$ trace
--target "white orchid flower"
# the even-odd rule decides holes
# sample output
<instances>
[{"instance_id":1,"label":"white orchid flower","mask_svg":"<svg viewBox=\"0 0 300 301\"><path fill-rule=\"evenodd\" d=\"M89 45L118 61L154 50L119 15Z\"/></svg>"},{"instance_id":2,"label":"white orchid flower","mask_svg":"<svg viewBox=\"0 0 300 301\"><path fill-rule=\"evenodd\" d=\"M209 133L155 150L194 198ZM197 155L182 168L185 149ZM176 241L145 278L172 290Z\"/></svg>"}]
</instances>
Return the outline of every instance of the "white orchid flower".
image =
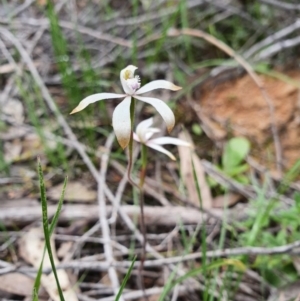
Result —
<instances>
[{"instance_id":1,"label":"white orchid flower","mask_svg":"<svg viewBox=\"0 0 300 301\"><path fill-rule=\"evenodd\" d=\"M113 113L112 124L119 143L123 149L128 145L131 133L130 106L132 97L152 105L157 110L164 120L167 126L168 132L172 130L175 124L175 118L172 111L162 100L151 97L142 97L141 94L160 88L168 89L174 91L180 90L181 88L166 80L156 80L149 83L140 88L140 80L139 76L134 76L134 73L137 67L130 65L120 71L120 80L125 94L107 93L99 93L91 95L82 100L76 108L70 113L72 114L76 113L84 109L90 104L101 100L108 99L121 98L125 97L123 101L116 107Z\"/></svg>"},{"instance_id":2,"label":"white orchid flower","mask_svg":"<svg viewBox=\"0 0 300 301\"><path fill-rule=\"evenodd\" d=\"M152 135L161 131L157 128L152 128L151 126L153 123L153 118L149 118L139 123L137 127L136 128L136 133L133 133L133 137L135 141L139 142L151 148L161 152L165 154L173 160L175 161L176 159L174 155L163 147L160 145L170 144L184 146L191 147L191 144L187 142L177 138L167 137L162 137L151 139Z\"/></svg>"}]
</instances>

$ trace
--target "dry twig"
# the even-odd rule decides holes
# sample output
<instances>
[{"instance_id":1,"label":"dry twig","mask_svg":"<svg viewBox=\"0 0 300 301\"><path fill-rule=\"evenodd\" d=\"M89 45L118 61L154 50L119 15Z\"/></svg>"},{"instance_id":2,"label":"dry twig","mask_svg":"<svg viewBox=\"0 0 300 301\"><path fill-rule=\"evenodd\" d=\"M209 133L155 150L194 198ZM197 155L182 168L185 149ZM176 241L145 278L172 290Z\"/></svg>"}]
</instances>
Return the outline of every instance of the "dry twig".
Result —
<instances>
[{"instance_id":1,"label":"dry twig","mask_svg":"<svg viewBox=\"0 0 300 301\"><path fill-rule=\"evenodd\" d=\"M103 154L101 160L101 166L99 175L98 188L98 200L99 220L100 224L101 222L101 226L104 242L105 240L104 247L104 251L106 259L106 262L110 263L114 262L113 251L111 244L110 231L107 219L106 205L104 188L108 164L109 154L114 138L114 134L111 134L108 138L105 147L108 152ZM120 287L118 277L116 272L113 266L108 269L108 273L111 281L115 296L119 293ZM120 301L124 300L122 296L120 296Z\"/></svg>"},{"instance_id":2,"label":"dry twig","mask_svg":"<svg viewBox=\"0 0 300 301\"><path fill-rule=\"evenodd\" d=\"M184 224L194 225L203 222L201 217L202 215L199 209L177 206L168 207L150 206L145 206L145 221L146 225L167 226L176 226L180 221ZM1 207L0 215L0 219L3 225L23 224L32 222L40 219L41 217L39 205L26 206L23 207L19 206L17 211L12 207ZM68 204L63 206L59 221L63 222L70 221L74 221L82 219L91 222L96 222L99 218L97 205L90 205ZM139 217L139 207L128 205L116 206L118 213L122 212L125 215L122 218L126 215L129 220ZM56 210L56 205L48 205L49 216L53 216ZM106 218L110 216L115 209L114 206L107 206ZM211 211L219 217L223 214L221 210L215 209ZM132 226L133 233L136 232L134 223ZM207 218L207 215L204 215L204 222Z\"/></svg>"},{"instance_id":3,"label":"dry twig","mask_svg":"<svg viewBox=\"0 0 300 301\"><path fill-rule=\"evenodd\" d=\"M258 0L261 2L269 4L279 8L282 8L288 10L300 10L300 5L298 4L287 3L275 0Z\"/></svg>"},{"instance_id":4,"label":"dry twig","mask_svg":"<svg viewBox=\"0 0 300 301\"><path fill-rule=\"evenodd\" d=\"M300 241L295 241L297 242L281 246L268 248L258 247L245 247L219 250L207 251L205 255L208 258L215 258L236 256L245 255L274 255L283 254L296 255L300 254ZM133 262L129 261L116 261L112 262L102 261L90 261L86 260L84 261L73 261L66 263L59 264L56 268L59 269L76 269L83 270L106 271L112 266L118 269L121 268L129 268ZM187 261L201 259L203 255L202 251L197 253L189 254L184 256L180 256L167 258L163 258L151 260L147 260L144 262L144 266L150 268L181 263ZM0 261L0 265L3 269L0 269L0 274L3 274L11 272L16 272L29 273L36 272L35 268L21 267L21 268L3 261ZM51 267L43 270L45 274L51 272ZM136 261L134 265L135 268L139 268L140 262Z\"/></svg>"}]
</instances>

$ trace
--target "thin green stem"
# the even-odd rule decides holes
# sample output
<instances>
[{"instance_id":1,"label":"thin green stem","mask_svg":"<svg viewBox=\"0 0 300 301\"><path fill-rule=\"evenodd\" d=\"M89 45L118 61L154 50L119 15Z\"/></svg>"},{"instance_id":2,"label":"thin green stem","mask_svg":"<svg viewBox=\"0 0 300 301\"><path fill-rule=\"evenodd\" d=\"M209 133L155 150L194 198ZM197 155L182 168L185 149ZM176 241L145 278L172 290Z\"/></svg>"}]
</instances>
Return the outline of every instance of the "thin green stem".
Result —
<instances>
[{"instance_id":1,"label":"thin green stem","mask_svg":"<svg viewBox=\"0 0 300 301\"><path fill-rule=\"evenodd\" d=\"M142 162L141 172L140 179L140 183L139 185L142 191L142 189L144 184L146 172L147 162L147 149L146 145L142 144L141 156Z\"/></svg>"},{"instance_id":2,"label":"thin green stem","mask_svg":"<svg viewBox=\"0 0 300 301\"><path fill-rule=\"evenodd\" d=\"M127 171L128 179L131 184L135 187L139 189L140 189L139 185L137 185L131 177L131 172L133 164L133 132L135 113L135 106L136 100L132 98L130 108L131 127L131 132L129 144L129 159Z\"/></svg>"},{"instance_id":3,"label":"thin green stem","mask_svg":"<svg viewBox=\"0 0 300 301\"><path fill-rule=\"evenodd\" d=\"M143 188L145 180L147 164L147 149L146 145L142 144L142 153L141 151L142 159L142 165L140 173L140 185L139 183L140 191L140 198L141 218L141 228L144 239L143 238L142 255L141 266L143 266L143 263L145 259L146 249L146 232L144 218L144 192Z\"/></svg>"},{"instance_id":4,"label":"thin green stem","mask_svg":"<svg viewBox=\"0 0 300 301\"><path fill-rule=\"evenodd\" d=\"M143 190L145 180L147 164L147 149L146 145L142 144L141 156L142 160L142 164L140 174L140 181L139 185L140 195L140 201L141 219L140 217L141 231L143 236L142 251L139 269L141 276L143 270L145 258L146 258L146 243L147 239L146 234L145 220L144 215L144 188ZM148 299L145 295L145 299L148 300ZM142 287L144 287L143 284L142 282Z\"/></svg>"},{"instance_id":5,"label":"thin green stem","mask_svg":"<svg viewBox=\"0 0 300 301\"><path fill-rule=\"evenodd\" d=\"M147 161L146 150L142 148L142 156L143 160L140 185L134 182L134 181L131 177L131 172L133 164L133 132L135 112L135 99L132 98L130 108L131 128L131 132L129 144L129 159L127 171L128 179L129 182L140 191L140 197L141 219L141 230L143 237L142 253L141 258L141 263L139 268L140 280L140 286L143 291L145 291L143 282L142 277L143 264L145 259L146 247L146 234L144 216L144 201L143 186L145 178L146 169ZM147 300L146 294L145 299ZM144 145L142 146L147 148Z\"/></svg>"}]
</instances>

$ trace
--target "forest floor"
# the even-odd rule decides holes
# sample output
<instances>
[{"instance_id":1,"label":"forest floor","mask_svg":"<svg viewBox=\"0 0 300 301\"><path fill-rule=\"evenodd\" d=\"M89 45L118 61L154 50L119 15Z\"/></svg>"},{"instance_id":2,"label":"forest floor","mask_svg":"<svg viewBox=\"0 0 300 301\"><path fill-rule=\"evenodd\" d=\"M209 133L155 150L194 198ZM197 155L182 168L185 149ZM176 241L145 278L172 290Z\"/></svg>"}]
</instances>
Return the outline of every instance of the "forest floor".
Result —
<instances>
[{"instance_id":1,"label":"forest floor","mask_svg":"<svg viewBox=\"0 0 300 301\"><path fill-rule=\"evenodd\" d=\"M51 222L64 190L63 206L51 240L53 255L65 300L74 301L115 300L121 286L123 290L121 300L180 300L277 301L300 300L300 181L300 109L299 4L267 0L251 3L240 1L215 2L195 0L175 1L63 1L25 0L0 2L0 300L61 300L48 257L44 260L40 291L34 291L36 276L43 257L44 242L42 201L38 169L38 157L42 166L47 199L47 214ZM156 90L150 94L166 102L175 114L176 125L170 136L190 142L192 147L165 146L178 160L174 160L149 148L144 191L144 218L147 236L146 255L143 260L143 240L140 209L141 193L128 180L127 174L129 151L121 149L114 135L112 124L112 113L119 102L112 100L95 103L75 115L69 115L82 99L94 93L122 93L119 73L127 65L136 65L143 85L151 80L165 79L183 87L179 92ZM137 102L135 118L137 123L152 116L161 136L169 135L154 107ZM134 143L133 179L138 183L142 162L139 144Z\"/></svg>"}]
</instances>

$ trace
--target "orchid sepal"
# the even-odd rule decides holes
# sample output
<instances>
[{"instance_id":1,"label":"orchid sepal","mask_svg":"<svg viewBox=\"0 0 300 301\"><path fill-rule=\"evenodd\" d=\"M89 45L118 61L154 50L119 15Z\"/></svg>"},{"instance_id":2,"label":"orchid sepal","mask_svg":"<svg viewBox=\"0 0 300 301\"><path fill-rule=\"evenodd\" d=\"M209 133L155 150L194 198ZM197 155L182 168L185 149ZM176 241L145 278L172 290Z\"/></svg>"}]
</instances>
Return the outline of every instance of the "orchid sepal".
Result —
<instances>
[{"instance_id":1,"label":"orchid sepal","mask_svg":"<svg viewBox=\"0 0 300 301\"><path fill-rule=\"evenodd\" d=\"M118 141L120 145L123 149L125 149L129 143L130 140L131 130L130 107L131 103L131 96L127 96L115 109L113 113L113 116L112 121L114 130Z\"/></svg>"},{"instance_id":2,"label":"orchid sepal","mask_svg":"<svg viewBox=\"0 0 300 301\"><path fill-rule=\"evenodd\" d=\"M156 89L167 89L173 91L177 91L183 88L181 87L176 85L168 81L164 80L156 80L146 84L135 92L135 95L138 95L152 91Z\"/></svg>"},{"instance_id":3,"label":"orchid sepal","mask_svg":"<svg viewBox=\"0 0 300 301\"><path fill-rule=\"evenodd\" d=\"M167 129L169 133L171 132L175 124L175 117L171 109L161 100L156 98L150 97L143 97L134 95L135 98L144 102L151 104L158 112L161 115L167 126Z\"/></svg>"},{"instance_id":4,"label":"orchid sepal","mask_svg":"<svg viewBox=\"0 0 300 301\"><path fill-rule=\"evenodd\" d=\"M160 152L165 154L174 161L176 161L176 159L174 155L169 151L167 150L163 147L162 146L150 143L148 143L147 146Z\"/></svg>"},{"instance_id":5,"label":"orchid sepal","mask_svg":"<svg viewBox=\"0 0 300 301\"><path fill-rule=\"evenodd\" d=\"M98 101L108 99L112 99L124 97L126 96L125 94L109 93L96 93L98 94L93 94L83 99L78 105L75 109L74 108L70 114L73 114L83 110L84 109L90 104Z\"/></svg>"}]
</instances>

